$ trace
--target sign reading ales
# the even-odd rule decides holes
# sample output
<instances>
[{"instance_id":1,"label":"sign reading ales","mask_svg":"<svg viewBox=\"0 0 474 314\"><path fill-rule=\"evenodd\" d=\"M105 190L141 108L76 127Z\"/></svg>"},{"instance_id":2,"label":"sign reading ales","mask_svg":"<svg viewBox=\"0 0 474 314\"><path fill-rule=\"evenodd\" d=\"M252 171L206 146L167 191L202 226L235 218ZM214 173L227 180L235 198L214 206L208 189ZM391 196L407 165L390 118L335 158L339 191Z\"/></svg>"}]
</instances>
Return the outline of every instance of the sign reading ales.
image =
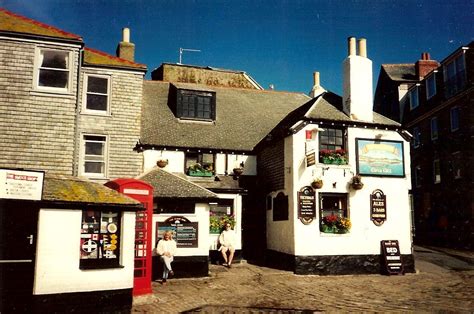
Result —
<instances>
[{"instance_id":1,"label":"sign reading ales","mask_svg":"<svg viewBox=\"0 0 474 314\"><path fill-rule=\"evenodd\" d=\"M375 225L379 226L383 224L387 217L386 206L386 195L379 189L375 190L374 190L370 196L371 219Z\"/></svg>"}]
</instances>

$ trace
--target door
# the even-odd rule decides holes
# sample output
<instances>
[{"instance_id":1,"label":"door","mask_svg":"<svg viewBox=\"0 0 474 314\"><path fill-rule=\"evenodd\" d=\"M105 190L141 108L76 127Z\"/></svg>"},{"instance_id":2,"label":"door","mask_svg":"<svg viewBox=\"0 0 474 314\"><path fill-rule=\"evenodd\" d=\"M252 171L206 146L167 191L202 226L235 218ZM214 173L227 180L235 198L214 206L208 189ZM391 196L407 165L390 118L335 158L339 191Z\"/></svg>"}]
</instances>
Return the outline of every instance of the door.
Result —
<instances>
[{"instance_id":1,"label":"door","mask_svg":"<svg viewBox=\"0 0 474 314\"><path fill-rule=\"evenodd\" d=\"M36 242L38 211L37 207L30 202L4 200L0 200L0 313L25 312L29 312L31 306L34 272L34 261Z\"/></svg>"}]
</instances>

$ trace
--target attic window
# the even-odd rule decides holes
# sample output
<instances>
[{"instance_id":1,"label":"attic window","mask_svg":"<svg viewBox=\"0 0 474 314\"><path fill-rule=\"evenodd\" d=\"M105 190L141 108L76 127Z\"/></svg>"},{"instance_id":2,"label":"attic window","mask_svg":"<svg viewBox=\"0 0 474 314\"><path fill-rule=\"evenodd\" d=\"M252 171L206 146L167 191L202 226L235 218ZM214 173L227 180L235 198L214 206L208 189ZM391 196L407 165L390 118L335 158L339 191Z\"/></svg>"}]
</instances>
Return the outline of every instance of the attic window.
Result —
<instances>
[{"instance_id":1,"label":"attic window","mask_svg":"<svg viewBox=\"0 0 474 314\"><path fill-rule=\"evenodd\" d=\"M183 119L208 120L210 121L215 120L215 94L210 92L206 92L186 90L177 90L177 117Z\"/></svg>"}]
</instances>

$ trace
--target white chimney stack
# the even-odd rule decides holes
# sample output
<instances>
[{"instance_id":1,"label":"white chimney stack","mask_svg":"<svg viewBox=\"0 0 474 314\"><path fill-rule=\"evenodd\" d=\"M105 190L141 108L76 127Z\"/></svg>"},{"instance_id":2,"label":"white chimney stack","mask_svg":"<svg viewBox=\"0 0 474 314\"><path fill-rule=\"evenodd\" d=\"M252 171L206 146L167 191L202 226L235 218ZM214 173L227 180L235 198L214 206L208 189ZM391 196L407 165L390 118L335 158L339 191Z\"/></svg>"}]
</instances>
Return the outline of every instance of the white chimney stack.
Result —
<instances>
[{"instance_id":1,"label":"white chimney stack","mask_svg":"<svg viewBox=\"0 0 474 314\"><path fill-rule=\"evenodd\" d=\"M371 122L373 121L373 94L372 85L372 62L367 56L366 39L362 38L358 40L358 53L356 53L356 38L351 36L348 40L348 56L343 62L343 110L351 119L356 120Z\"/></svg>"},{"instance_id":2,"label":"white chimney stack","mask_svg":"<svg viewBox=\"0 0 474 314\"><path fill-rule=\"evenodd\" d=\"M123 28L123 40L121 41L128 43L130 42L130 29L128 28Z\"/></svg>"},{"instance_id":3,"label":"white chimney stack","mask_svg":"<svg viewBox=\"0 0 474 314\"><path fill-rule=\"evenodd\" d=\"M312 89L309 94L310 98L314 98L326 91L320 84L320 73L316 71L313 74L313 85Z\"/></svg>"}]
</instances>

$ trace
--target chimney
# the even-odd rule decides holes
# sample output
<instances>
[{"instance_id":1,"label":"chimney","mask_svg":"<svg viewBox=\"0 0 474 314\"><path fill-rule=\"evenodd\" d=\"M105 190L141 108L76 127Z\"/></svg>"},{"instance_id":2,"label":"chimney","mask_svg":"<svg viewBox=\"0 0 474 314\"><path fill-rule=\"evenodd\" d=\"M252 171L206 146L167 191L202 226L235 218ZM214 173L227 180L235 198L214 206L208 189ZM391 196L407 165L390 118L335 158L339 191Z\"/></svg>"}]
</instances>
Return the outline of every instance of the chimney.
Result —
<instances>
[{"instance_id":1,"label":"chimney","mask_svg":"<svg viewBox=\"0 0 474 314\"><path fill-rule=\"evenodd\" d=\"M134 62L134 57L135 45L132 43L130 43L130 29L128 28L123 28L122 33L123 37L122 40L117 47L116 53L117 57L133 62Z\"/></svg>"},{"instance_id":2,"label":"chimney","mask_svg":"<svg viewBox=\"0 0 474 314\"><path fill-rule=\"evenodd\" d=\"M320 73L316 71L313 74L313 85L312 89L309 94L310 98L314 98L326 91L320 84Z\"/></svg>"},{"instance_id":3,"label":"chimney","mask_svg":"<svg viewBox=\"0 0 474 314\"><path fill-rule=\"evenodd\" d=\"M426 52L425 52L421 54L421 60L418 60L415 64L416 74L420 80L424 78L428 73L435 69L439 67L440 65L437 61L433 60L430 59L430 54Z\"/></svg>"},{"instance_id":4,"label":"chimney","mask_svg":"<svg viewBox=\"0 0 474 314\"><path fill-rule=\"evenodd\" d=\"M372 78L372 61L367 58L367 48L366 39L362 38L357 41L358 45L358 53L356 50L356 37L348 37L348 55L343 62L343 110L351 119L372 122L373 120L373 101Z\"/></svg>"}]
</instances>

